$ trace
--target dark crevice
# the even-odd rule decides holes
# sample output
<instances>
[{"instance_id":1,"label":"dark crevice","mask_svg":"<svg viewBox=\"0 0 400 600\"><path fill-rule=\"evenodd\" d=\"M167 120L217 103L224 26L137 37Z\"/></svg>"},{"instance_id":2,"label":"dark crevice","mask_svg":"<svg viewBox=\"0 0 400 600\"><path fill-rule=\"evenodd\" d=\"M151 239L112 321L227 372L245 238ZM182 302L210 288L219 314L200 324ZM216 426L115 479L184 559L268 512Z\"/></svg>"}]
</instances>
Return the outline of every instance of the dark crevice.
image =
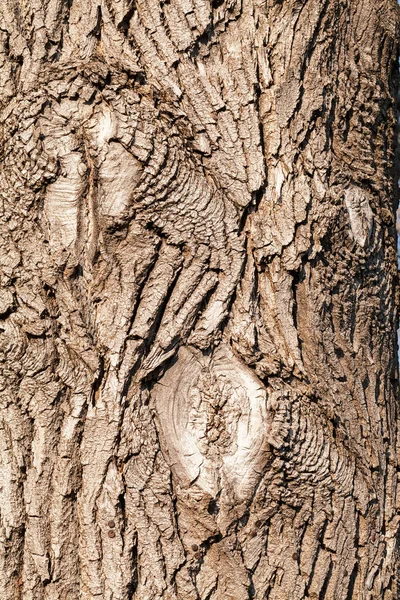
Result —
<instances>
[{"instance_id":1,"label":"dark crevice","mask_svg":"<svg viewBox=\"0 0 400 600\"><path fill-rule=\"evenodd\" d=\"M212 499L209 503L207 509L207 510L209 514L214 516L218 514L220 509L216 499Z\"/></svg>"},{"instance_id":2,"label":"dark crevice","mask_svg":"<svg viewBox=\"0 0 400 600\"><path fill-rule=\"evenodd\" d=\"M200 52L200 48L207 45L211 42L212 38L215 34L213 25L211 22L205 29L204 33L200 36L197 39L190 51L188 55L192 58L196 58Z\"/></svg>"},{"instance_id":3,"label":"dark crevice","mask_svg":"<svg viewBox=\"0 0 400 600\"><path fill-rule=\"evenodd\" d=\"M292 279L292 285L293 307L292 311L293 323L297 333L298 344L300 353L300 357L302 357L302 340L299 335L298 326L298 312L297 291L298 287L305 279L304 259L303 264L298 270L291 273ZM303 259L305 258L303 255Z\"/></svg>"},{"instance_id":4,"label":"dark crevice","mask_svg":"<svg viewBox=\"0 0 400 600\"><path fill-rule=\"evenodd\" d=\"M333 564L331 560L330 564L327 575L326 575L323 586L322 587L318 597L318 600L323 600L325 599L328 587L333 571Z\"/></svg>"},{"instance_id":5,"label":"dark crevice","mask_svg":"<svg viewBox=\"0 0 400 600\"><path fill-rule=\"evenodd\" d=\"M63 19L63 23L67 25L69 24L70 16L70 12L73 2L73 0L65 0L63 3L64 6L63 7L65 10L65 14Z\"/></svg>"},{"instance_id":6,"label":"dark crevice","mask_svg":"<svg viewBox=\"0 0 400 600\"><path fill-rule=\"evenodd\" d=\"M94 36L96 39L100 40L101 36L102 14L102 10L100 6L98 6L97 9L97 21L95 26L91 32L88 34Z\"/></svg>"},{"instance_id":7,"label":"dark crevice","mask_svg":"<svg viewBox=\"0 0 400 600\"><path fill-rule=\"evenodd\" d=\"M220 533L213 535L208 538L203 542L202 542L201 546L204 550L206 552L210 549L212 545L216 544L222 541L223 537L224 536Z\"/></svg>"},{"instance_id":8,"label":"dark crevice","mask_svg":"<svg viewBox=\"0 0 400 600\"><path fill-rule=\"evenodd\" d=\"M248 588L248 596L249 600L253 600L256 596L256 591L253 580L252 579L252 575L251 571L248 571L248 575L250 582Z\"/></svg>"},{"instance_id":9,"label":"dark crevice","mask_svg":"<svg viewBox=\"0 0 400 600\"><path fill-rule=\"evenodd\" d=\"M300 81L305 81L305 76L306 70L309 64L312 57L314 51L317 46L318 34L319 34L325 17L331 4L329 0L325 0L323 6L321 7L319 16L314 31L312 39L308 43L306 51L305 51L300 73L299 78Z\"/></svg>"},{"instance_id":10,"label":"dark crevice","mask_svg":"<svg viewBox=\"0 0 400 600\"><path fill-rule=\"evenodd\" d=\"M131 552L131 571L132 575L131 580L127 586L127 590L128 600L133 600L136 591L138 586L138 555L137 540L136 536Z\"/></svg>"},{"instance_id":11,"label":"dark crevice","mask_svg":"<svg viewBox=\"0 0 400 600\"><path fill-rule=\"evenodd\" d=\"M181 271L181 266L176 268L174 280L170 282L168 290L163 301L158 308L157 313L145 339L143 339L141 356L131 367L127 376L122 393L122 398L127 395L133 375L146 357L151 348L152 343L154 340L161 323L166 307L170 299L178 278ZM151 274L157 258L156 255L142 284L140 292L138 295L135 308L132 314L127 340L130 338L129 332L133 326L136 315L139 308L145 286ZM175 357L172 357L149 374L143 381L151 385L151 382L156 380L165 369L170 367ZM175 338L171 345L177 345L177 341Z\"/></svg>"},{"instance_id":12,"label":"dark crevice","mask_svg":"<svg viewBox=\"0 0 400 600\"><path fill-rule=\"evenodd\" d=\"M354 566L350 577L348 589L346 597L346 600L352 600L354 597L354 591L358 570L358 563L356 562Z\"/></svg>"},{"instance_id":13,"label":"dark crevice","mask_svg":"<svg viewBox=\"0 0 400 600\"><path fill-rule=\"evenodd\" d=\"M218 577L217 577L214 585L210 591L204 599L205 600L212 600L213 597L215 592L217 591L218 585Z\"/></svg>"},{"instance_id":14,"label":"dark crevice","mask_svg":"<svg viewBox=\"0 0 400 600\"><path fill-rule=\"evenodd\" d=\"M136 3L137 2L133 1L128 11L123 18L117 25L117 29L121 31L122 31L126 36L129 29L131 19L135 12L136 8Z\"/></svg>"},{"instance_id":15,"label":"dark crevice","mask_svg":"<svg viewBox=\"0 0 400 600\"><path fill-rule=\"evenodd\" d=\"M60 37L59 41L48 40L45 45L45 48L48 54L48 60L52 62L56 62L60 59L63 46L63 30L61 30Z\"/></svg>"}]
</instances>

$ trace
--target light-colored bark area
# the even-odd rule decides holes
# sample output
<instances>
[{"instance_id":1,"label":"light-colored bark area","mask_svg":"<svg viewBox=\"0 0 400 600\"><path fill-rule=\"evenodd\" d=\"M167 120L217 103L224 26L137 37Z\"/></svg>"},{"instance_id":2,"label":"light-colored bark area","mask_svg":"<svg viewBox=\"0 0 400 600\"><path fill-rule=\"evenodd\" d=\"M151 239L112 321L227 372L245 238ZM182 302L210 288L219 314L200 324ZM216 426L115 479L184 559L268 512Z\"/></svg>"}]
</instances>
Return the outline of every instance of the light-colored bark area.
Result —
<instances>
[{"instance_id":1,"label":"light-colored bark area","mask_svg":"<svg viewBox=\"0 0 400 600\"><path fill-rule=\"evenodd\" d=\"M302 600L398 599L399 485L398 379L396 349L395 132L399 13L395 0L0 0L1 213L0 230L0 600Z\"/></svg>"}]
</instances>

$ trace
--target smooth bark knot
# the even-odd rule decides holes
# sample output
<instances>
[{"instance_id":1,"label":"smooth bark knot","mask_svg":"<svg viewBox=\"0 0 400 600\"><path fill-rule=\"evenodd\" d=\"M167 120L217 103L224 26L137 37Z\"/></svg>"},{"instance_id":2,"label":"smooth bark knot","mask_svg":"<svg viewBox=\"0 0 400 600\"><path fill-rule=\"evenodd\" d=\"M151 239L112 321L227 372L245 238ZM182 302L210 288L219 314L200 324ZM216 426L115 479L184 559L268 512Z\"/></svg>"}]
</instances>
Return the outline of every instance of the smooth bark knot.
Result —
<instances>
[{"instance_id":1,"label":"smooth bark knot","mask_svg":"<svg viewBox=\"0 0 400 600\"><path fill-rule=\"evenodd\" d=\"M344 199L348 211L351 234L354 240L363 248L368 245L372 232L374 215L365 191L357 187L352 186L345 191Z\"/></svg>"},{"instance_id":2,"label":"smooth bark knot","mask_svg":"<svg viewBox=\"0 0 400 600\"><path fill-rule=\"evenodd\" d=\"M136 94L127 92L119 97L109 94L107 100L88 83L83 80L72 82L80 87L80 97L71 97L72 90L65 90L66 96L57 101L53 100L44 110L38 121L40 143L45 156L59 166L54 180L46 188L43 214L51 246L73 248L79 253L83 244L92 246L92 251L97 247L99 233L103 228L129 216L132 193L137 186L143 172L143 166L153 148L154 127L144 113L143 103ZM90 103L84 101L91 91L94 98Z\"/></svg>"},{"instance_id":3,"label":"smooth bark knot","mask_svg":"<svg viewBox=\"0 0 400 600\"><path fill-rule=\"evenodd\" d=\"M250 499L265 467L269 447L266 438L266 391L254 373L225 345L221 345L213 352L207 355L190 347L181 348L176 362L156 385L152 394L160 431L161 443L176 478L183 487L196 486L214 498L219 496L229 505L229 498L233 501L245 501Z\"/></svg>"}]
</instances>

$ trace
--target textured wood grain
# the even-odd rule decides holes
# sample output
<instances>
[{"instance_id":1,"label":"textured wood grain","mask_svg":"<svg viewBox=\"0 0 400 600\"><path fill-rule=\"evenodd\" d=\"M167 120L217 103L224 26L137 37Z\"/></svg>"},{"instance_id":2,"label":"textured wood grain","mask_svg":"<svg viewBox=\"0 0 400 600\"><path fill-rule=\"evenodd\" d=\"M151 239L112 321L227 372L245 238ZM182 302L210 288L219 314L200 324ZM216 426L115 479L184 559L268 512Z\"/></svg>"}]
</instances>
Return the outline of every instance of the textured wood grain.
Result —
<instances>
[{"instance_id":1,"label":"textured wood grain","mask_svg":"<svg viewBox=\"0 0 400 600\"><path fill-rule=\"evenodd\" d=\"M165 0L2 0L0 6L0 403L0 600L303 600L394 600L399 597L399 454L398 379L396 346L398 281L395 241L398 165L395 145L397 116L399 11L396 0Z\"/></svg>"}]
</instances>

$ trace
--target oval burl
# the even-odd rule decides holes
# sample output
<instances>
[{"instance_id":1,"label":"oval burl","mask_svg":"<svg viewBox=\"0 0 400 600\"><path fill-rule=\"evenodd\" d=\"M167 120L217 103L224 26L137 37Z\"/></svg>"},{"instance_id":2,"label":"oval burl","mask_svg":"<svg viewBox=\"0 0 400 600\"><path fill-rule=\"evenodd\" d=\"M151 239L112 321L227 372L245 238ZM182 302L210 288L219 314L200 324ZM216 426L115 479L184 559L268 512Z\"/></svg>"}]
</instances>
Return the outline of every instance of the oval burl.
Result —
<instances>
[{"instance_id":1,"label":"oval burl","mask_svg":"<svg viewBox=\"0 0 400 600\"><path fill-rule=\"evenodd\" d=\"M266 423L267 412L265 388L250 369L233 353L229 346L222 344L213 351L206 354L190 346L184 347L179 351L178 359L155 386L153 396L161 433L162 446L179 484L183 487L196 486L214 498L224 496L240 502L250 499L264 469L268 454Z\"/></svg>"}]
</instances>

